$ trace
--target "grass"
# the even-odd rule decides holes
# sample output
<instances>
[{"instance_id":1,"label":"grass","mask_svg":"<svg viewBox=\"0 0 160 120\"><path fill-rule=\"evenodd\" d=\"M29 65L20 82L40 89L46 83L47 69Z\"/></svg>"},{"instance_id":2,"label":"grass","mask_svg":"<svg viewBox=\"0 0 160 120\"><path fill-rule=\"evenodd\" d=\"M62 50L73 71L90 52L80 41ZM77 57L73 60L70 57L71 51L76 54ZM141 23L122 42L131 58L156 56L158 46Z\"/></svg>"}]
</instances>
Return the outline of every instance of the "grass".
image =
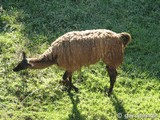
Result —
<instances>
[{"instance_id":1,"label":"grass","mask_svg":"<svg viewBox=\"0 0 160 120\"><path fill-rule=\"evenodd\" d=\"M159 92L160 88L160 42L159 40L160 36L159 31L160 27L159 17L160 19L160 2L157 0L153 1L149 0L120 0L122 1L116 0L80 0L33 0L15 1L12 0L0 2L0 70L0 119L5 120L32 120L36 119L41 120L93 120L130 119L160 119L160 96ZM79 93L73 92L69 94L61 90L61 86L59 84L64 71L54 66L41 70L26 70L15 74L12 70L13 68L21 58L20 56L22 51L26 51L28 56L37 56L44 52L52 42L54 40L61 35L69 31L91 29L95 29L97 28L111 29L116 32L120 32L125 31L131 33L133 40L131 44L127 47L123 64L118 70L119 74L114 89L113 95L109 98L103 94L104 88L108 88L109 84L109 79L105 69L105 65L101 62L91 66L82 68L81 72L77 71L73 76L75 85L80 89Z\"/></svg>"}]
</instances>

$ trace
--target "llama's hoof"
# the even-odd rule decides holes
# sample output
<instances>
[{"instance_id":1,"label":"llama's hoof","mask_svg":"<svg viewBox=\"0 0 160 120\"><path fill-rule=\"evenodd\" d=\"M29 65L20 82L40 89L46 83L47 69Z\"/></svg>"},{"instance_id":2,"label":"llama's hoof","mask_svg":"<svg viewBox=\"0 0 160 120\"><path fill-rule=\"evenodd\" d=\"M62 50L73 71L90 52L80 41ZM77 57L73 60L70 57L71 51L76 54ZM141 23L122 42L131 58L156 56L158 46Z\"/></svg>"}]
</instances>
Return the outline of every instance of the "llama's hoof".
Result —
<instances>
[{"instance_id":1,"label":"llama's hoof","mask_svg":"<svg viewBox=\"0 0 160 120\"><path fill-rule=\"evenodd\" d=\"M77 92L78 94L79 90L79 89L75 87L74 88L75 92Z\"/></svg>"},{"instance_id":2,"label":"llama's hoof","mask_svg":"<svg viewBox=\"0 0 160 120\"><path fill-rule=\"evenodd\" d=\"M111 92L108 92L108 97L112 96L111 95Z\"/></svg>"},{"instance_id":3,"label":"llama's hoof","mask_svg":"<svg viewBox=\"0 0 160 120\"><path fill-rule=\"evenodd\" d=\"M69 87L67 90L68 94L69 93L71 92L71 88Z\"/></svg>"}]
</instances>

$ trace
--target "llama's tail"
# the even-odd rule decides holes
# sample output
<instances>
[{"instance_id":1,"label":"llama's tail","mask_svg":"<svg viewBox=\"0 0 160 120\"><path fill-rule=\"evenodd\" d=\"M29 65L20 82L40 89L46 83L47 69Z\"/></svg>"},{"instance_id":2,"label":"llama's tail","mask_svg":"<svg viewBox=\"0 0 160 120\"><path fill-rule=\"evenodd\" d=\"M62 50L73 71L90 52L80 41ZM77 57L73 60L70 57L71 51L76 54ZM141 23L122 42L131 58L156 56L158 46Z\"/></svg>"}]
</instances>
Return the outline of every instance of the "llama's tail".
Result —
<instances>
[{"instance_id":1,"label":"llama's tail","mask_svg":"<svg viewBox=\"0 0 160 120\"><path fill-rule=\"evenodd\" d=\"M131 40L131 35L129 33L123 32L121 33L120 34L120 38L122 41L125 47Z\"/></svg>"}]
</instances>

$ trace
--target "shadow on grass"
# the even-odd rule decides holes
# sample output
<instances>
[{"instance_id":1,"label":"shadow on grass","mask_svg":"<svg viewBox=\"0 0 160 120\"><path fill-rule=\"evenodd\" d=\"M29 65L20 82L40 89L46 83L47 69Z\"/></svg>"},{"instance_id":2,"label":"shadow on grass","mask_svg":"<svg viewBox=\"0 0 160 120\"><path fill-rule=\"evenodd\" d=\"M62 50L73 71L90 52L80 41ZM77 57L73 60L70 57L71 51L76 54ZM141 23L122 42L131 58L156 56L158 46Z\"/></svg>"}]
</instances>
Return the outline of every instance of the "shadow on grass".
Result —
<instances>
[{"instance_id":1,"label":"shadow on grass","mask_svg":"<svg viewBox=\"0 0 160 120\"><path fill-rule=\"evenodd\" d=\"M114 93L111 98L111 100L113 104L114 108L115 107L117 118L119 120L128 120L128 119L125 115L127 114L124 107L123 107L122 103L117 97Z\"/></svg>"},{"instance_id":2,"label":"shadow on grass","mask_svg":"<svg viewBox=\"0 0 160 120\"><path fill-rule=\"evenodd\" d=\"M68 94L68 95L70 98L71 102L73 106L71 113L68 115L68 120L85 120L85 117L81 115L80 111L79 111L77 106L80 101L79 102L79 97L76 95L74 99L74 95L71 93Z\"/></svg>"}]
</instances>

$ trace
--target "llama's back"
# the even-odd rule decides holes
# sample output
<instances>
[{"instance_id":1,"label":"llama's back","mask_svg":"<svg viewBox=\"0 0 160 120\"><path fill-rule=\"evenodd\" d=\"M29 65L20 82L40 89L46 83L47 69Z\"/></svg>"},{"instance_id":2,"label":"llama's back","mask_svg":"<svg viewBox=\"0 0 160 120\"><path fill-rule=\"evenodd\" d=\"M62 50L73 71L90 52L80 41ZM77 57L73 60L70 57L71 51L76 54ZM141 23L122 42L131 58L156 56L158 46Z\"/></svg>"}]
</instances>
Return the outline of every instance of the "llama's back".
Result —
<instances>
[{"instance_id":1,"label":"llama's back","mask_svg":"<svg viewBox=\"0 0 160 120\"><path fill-rule=\"evenodd\" d=\"M119 39L117 34L111 31L105 30L89 30L85 31L79 31L71 32L67 33L60 37L55 41L53 42L51 46L46 53L49 53L47 54L52 60L53 56L57 55L57 65L65 69L70 71L74 71L79 69L83 66L87 66L95 63L101 59L107 64L119 65L122 61L123 56L122 53L122 43Z\"/></svg>"}]
</instances>

